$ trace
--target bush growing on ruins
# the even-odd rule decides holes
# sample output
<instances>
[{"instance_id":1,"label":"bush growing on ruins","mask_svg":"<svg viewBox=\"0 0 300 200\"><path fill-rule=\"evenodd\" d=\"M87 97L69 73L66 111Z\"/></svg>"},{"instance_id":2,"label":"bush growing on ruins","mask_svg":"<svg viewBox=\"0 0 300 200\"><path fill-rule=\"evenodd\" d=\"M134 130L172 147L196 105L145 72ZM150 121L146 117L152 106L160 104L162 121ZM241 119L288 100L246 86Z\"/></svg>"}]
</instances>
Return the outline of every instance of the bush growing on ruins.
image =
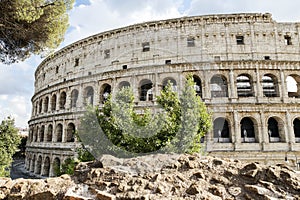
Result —
<instances>
[{"instance_id":1,"label":"bush growing on ruins","mask_svg":"<svg viewBox=\"0 0 300 200\"><path fill-rule=\"evenodd\" d=\"M185 86L180 97L174 90L173 92L171 82L161 91L161 95L157 97L157 102L161 107L161 113L154 115L149 109L145 109L142 114L136 114L134 107L134 96L131 87L124 87L115 94L114 98L110 97L101 109L88 108L86 114L81 120L80 137L84 139L84 144L93 154L98 156L104 153L115 154L119 156L124 152L128 152L127 156L141 153L162 152L191 153L200 151L201 145L200 140L211 127L211 116L208 112L205 105L195 91L192 76L188 76L186 82ZM96 133L104 132L100 137Z\"/></svg>"},{"instance_id":2,"label":"bush growing on ruins","mask_svg":"<svg viewBox=\"0 0 300 200\"><path fill-rule=\"evenodd\" d=\"M12 160L13 155L14 155L18 148L19 143L20 144L21 140L20 136L18 134L18 129L15 127L14 120L10 118L6 118L8 119L3 120L0 125L0 177L8 177L9 175L9 170Z\"/></svg>"}]
</instances>

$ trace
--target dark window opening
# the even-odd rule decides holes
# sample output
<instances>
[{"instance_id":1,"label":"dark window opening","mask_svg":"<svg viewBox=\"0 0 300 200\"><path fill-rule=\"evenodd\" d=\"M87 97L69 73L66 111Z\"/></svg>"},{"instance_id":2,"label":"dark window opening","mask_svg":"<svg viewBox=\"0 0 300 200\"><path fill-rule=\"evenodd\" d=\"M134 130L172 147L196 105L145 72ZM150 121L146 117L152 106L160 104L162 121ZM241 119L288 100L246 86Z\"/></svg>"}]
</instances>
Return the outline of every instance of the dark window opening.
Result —
<instances>
[{"instance_id":1,"label":"dark window opening","mask_svg":"<svg viewBox=\"0 0 300 200\"><path fill-rule=\"evenodd\" d=\"M271 60L270 57L271 56L264 56L264 59L267 60Z\"/></svg>"},{"instance_id":2,"label":"dark window opening","mask_svg":"<svg viewBox=\"0 0 300 200\"><path fill-rule=\"evenodd\" d=\"M236 39L237 45L244 45L244 36L236 36Z\"/></svg>"},{"instance_id":3,"label":"dark window opening","mask_svg":"<svg viewBox=\"0 0 300 200\"><path fill-rule=\"evenodd\" d=\"M214 140L216 142L230 142L230 134L229 125L226 119L221 117L216 119L215 119L213 124Z\"/></svg>"},{"instance_id":4,"label":"dark window opening","mask_svg":"<svg viewBox=\"0 0 300 200\"><path fill-rule=\"evenodd\" d=\"M153 92L152 87L153 89L153 83L149 80L143 80L141 83L139 88L140 92L140 101L152 101L153 99Z\"/></svg>"},{"instance_id":5,"label":"dark window opening","mask_svg":"<svg viewBox=\"0 0 300 200\"><path fill-rule=\"evenodd\" d=\"M108 100L108 98L111 93L111 85L107 84L104 84L101 88L100 99L103 104Z\"/></svg>"},{"instance_id":6,"label":"dark window opening","mask_svg":"<svg viewBox=\"0 0 300 200\"><path fill-rule=\"evenodd\" d=\"M271 117L268 121L268 133L270 140L270 142L279 142L280 140L278 125L278 123L275 119Z\"/></svg>"},{"instance_id":7,"label":"dark window opening","mask_svg":"<svg viewBox=\"0 0 300 200\"><path fill-rule=\"evenodd\" d=\"M286 35L284 37L285 40L285 44L288 45L292 45L292 40L290 36Z\"/></svg>"},{"instance_id":8,"label":"dark window opening","mask_svg":"<svg viewBox=\"0 0 300 200\"><path fill-rule=\"evenodd\" d=\"M92 76L92 72L88 72L89 77L91 74Z\"/></svg>"},{"instance_id":9,"label":"dark window opening","mask_svg":"<svg viewBox=\"0 0 300 200\"><path fill-rule=\"evenodd\" d=\"M241 137L243 142L255 142L255 135L254 124L252 120L249 118L247 117L242 119L240 124L241 126Z\"/></svg>"},{"instance_id":10,"label":"dark window opening","mask_svg":"<svg viewBox=\"0 0 300 200\"><path fill-rule=\"evenodd\" d=\"M187 38L187 46L190 47L194 47L195 45L195 38L194 37L191 37Z\"/></svg>"},{"instance_id":11,"label":"dark window opening","mask_svg":"<svg viewBox=\"0 0 300 200\"><path fill-rule=\"evenodd\" d=\"M200 96L202 99L202 87L200 78L195 75L193 77L194 84L194 88L197 96Z\"/></svg>"},{"instance_id":12,"label":"dark window opening","mask_svg":"<svg viewBox=\"0 0 300 200\"><path fill-rule=\"evenodd\" d=\"M149 42L145 42L141 44L143 45L142 46L143 50L141 51L145 52L150 51L150 43Z\"/></svg>"},{"instance_id":13,"label":"dark window opening","mask_svg":"<svg viewBox=\"0 0 300 200\"><path fill-rule=\"evenodd\" d=\"M78 90L74 89L71 93L71 106L72 108L77 106L78 94Z\"/></svg>"},{"instance_id":14,"label":"dark window opening","mask_svg":"<svg viewBox=\"0 0 300 200\"><path fill-rule=\"evenodd\" d=\"M108 49L104 51L104 57L105 59L110 58L110 50Z\"/></svg>"},{"instance_id":15,"label":"dark window opening","mask_svg":"<svg viewBox=\"0 0 300 200\"><path fill-rule=\"evenodd\" d=\"M296 140L296 142L300 142L300 120L299 119L295 119L293 123L294 129L294 133Z\"/></svg>"},{"instance_id":16,"label":"dark window opening","mask_svg":"<svg viewBox=\"0 0 300 200\"><path fill-rule=\"evenodd\" d=\"M59 71L59 66L57 66L56 69L56 75Z\"/></svg>"},{"instance_id":17,"label":"dark window opening","mask_svg":"<svg viewBox=\"0 0 300 200\"><path fill-rule=\"evenodd\" d=\"M75 66L74 64L75 68L77 66L79 66L79 58L76 58L75 61Z\"/></svg>"},{"instance_id":18,"label":"dark window opening","mask_svg":"<svg viewBox=\"0 0 300 200\"><path fill-rule=\"evenodd\" d=\"M122 66L123 70L127 69L127 65L124 65Z\"/></svg>"},{"instance_id":19,"label":"dark window opening","mask_svg":"<svg viewBox=\"0 0 300 200\"><path fill-rule=\"evenodd\" d=\"M171 60L165 60L165 64L171 64Z\"/></svg>"}]
</instances>

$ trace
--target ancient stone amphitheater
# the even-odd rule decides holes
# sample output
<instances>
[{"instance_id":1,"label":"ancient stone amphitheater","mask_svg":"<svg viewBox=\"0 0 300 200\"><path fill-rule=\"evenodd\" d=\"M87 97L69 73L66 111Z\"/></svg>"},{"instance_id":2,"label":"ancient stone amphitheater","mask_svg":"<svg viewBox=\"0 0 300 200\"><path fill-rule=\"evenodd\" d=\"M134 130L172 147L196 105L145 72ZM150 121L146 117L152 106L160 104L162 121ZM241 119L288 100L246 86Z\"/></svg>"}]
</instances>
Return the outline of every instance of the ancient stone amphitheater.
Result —
<instances>
[{"instance_id":1,"label":"ancient stone amphitheater","mask_svg":"<svg viewBox=\"0 0 300 200\"><path fill-rule=\"evenodd\" d=\"M273 20L270 14L250 14L233 14L186 17L141 23L97 34L78 41L60 50L42 61L35 73L35 90L32 100L32 116L29 122L30 131L26 157L26 169L40 176L54 176L54 165L60 165L66 158L74 156L74 150L77 144L74 134L79 125L81 117L87 104L101 106L109 94L124 86L129 86L133 88L137 107L156 106L155 99L164 85L170 80L178 92L183 86L187 73L193 73L196 93L201 97L213 114L213 130L206 135L204 143L207 154L244 160L253 160L268 163L286 162L295 168L300 168L300 23L280 23Z\"/></svg>"}]
</instances>

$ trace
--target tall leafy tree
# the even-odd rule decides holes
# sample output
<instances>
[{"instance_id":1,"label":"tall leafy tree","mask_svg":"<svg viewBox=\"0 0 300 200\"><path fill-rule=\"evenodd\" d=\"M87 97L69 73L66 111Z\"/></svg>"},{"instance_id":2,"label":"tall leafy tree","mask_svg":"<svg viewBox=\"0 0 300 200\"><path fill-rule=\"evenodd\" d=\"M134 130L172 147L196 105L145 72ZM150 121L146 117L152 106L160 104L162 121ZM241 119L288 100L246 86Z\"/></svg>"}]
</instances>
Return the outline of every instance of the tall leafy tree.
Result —
<instances>
[{"instance_id":1,"label":"tall leafy tree","mask_svg":"<svg viewBox=\"0 0 300 200\"><path fill-rule=\"evenodd\" d=\"M8 119L2 121L0 125L0 177L3 176L9 176L9 168L12 161L12 157L18 148L18 146L21 141L21 139L19 135L18 136L18 131L15 127L13 119L8 118Z\"/></svg>"},{"instance_id":2,"label":"tall leafy tree","mask_svg":"<svg viewBox=\"0 0 300 200\"><path fill-rule=\"evenodd\" d=\"M68 16L67 11L73 7L74 0L0 0L0 61L6 64L10 64L15 62L24 60L33 54L49 53L59 46L59 44L63 41L64 35L68 27Z\"/></svg>"}]
</instances>

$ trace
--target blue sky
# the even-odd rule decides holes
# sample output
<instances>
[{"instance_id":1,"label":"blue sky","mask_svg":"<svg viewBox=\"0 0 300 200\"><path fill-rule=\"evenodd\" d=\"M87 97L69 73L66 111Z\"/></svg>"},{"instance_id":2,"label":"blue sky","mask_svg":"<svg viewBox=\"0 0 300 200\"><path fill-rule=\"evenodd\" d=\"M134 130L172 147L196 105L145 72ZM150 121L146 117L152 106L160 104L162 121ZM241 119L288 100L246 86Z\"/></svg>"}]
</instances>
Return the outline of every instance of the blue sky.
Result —
<instances>
[{"instance_id":1,"label":"blue sky","mask_svg":"<svg viewBox=\"0 0 300 200\"><path fill-rule=\"evenodd\" d=\"M300 21L300 14L299 9L300 5L300 1L290 0L76 0L74 9L69 13L70 19L70 27L65 36L65 41L61 44L60 48L87 36L115 28L141 22L178 17L182 16L199 15L226 13L259 12L263 13L267 12L272 13L273 18L278 21L291 22ZM20 127L26 127L31 115L31 98L34 92L34 73L36 68L42 59L38 56L33 56L24 62L20 62L9 66L0 64L0 121L8 116L14 117L16 121L16 125Z\"/></svg>"}]
</instances>

